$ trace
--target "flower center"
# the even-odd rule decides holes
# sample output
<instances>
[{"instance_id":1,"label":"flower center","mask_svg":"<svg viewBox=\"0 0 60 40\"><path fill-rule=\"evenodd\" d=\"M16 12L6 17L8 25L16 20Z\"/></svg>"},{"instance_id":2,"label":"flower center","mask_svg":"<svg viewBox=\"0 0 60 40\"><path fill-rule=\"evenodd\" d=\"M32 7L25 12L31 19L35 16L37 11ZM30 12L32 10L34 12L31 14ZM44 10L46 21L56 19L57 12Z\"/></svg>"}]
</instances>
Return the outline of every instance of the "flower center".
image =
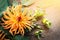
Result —
<instances>
[{"instance_id":1,"label":"flower center","mask_svg":"<svg viewBox=\"0 0 60 40\"><path fill-rule=\"evenodd\" d=\"M21 17L17 17L17 20L18 22L21 21L22 18Z\"/></svg>"}]
</instances>

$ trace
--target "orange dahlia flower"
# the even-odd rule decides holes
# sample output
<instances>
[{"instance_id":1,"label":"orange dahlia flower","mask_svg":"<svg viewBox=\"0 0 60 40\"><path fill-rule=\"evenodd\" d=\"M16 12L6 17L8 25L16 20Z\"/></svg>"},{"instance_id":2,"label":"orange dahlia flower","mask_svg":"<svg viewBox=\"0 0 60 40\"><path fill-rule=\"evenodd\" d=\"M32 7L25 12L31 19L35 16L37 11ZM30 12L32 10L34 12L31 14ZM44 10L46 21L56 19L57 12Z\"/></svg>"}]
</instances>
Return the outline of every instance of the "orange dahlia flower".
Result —
<instances>
[{"instance_id":1,"label":"orange dahlia flower","mask_svg":"<svg viewBox=\"0 0 60 40\"><path fill-rule=\"evenodd\" d=\"M8 7L6 11L3 13L3 16L2 21L4 22L3 25L5 26L2 26L6 29L9 29L9 31L12 35L19 34L24 35L25 32L24 31L27 27L30 31L31 29L31 27L30 27L32 23L31 18L32 20L33 16L29 16L29 14L28 14L26 9L25 8L22 12L22 5L18 5L15 7L11 6L13 7Z\"/></svg>"}]
</instances>

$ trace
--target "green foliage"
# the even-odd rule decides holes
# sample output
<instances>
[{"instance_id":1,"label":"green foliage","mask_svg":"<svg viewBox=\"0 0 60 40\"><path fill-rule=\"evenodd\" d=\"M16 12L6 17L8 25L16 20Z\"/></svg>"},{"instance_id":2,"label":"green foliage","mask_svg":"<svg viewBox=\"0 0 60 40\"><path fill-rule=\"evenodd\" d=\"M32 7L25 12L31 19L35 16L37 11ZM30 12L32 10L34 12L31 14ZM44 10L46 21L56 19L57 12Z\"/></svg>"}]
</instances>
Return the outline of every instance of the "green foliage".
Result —
<instances>
[{"instance_id":1,"label":"green foliage","mask_svg":"<svg viewBox=\"0 0 60 40\"><path fill-rule=\"evenodd\" d=\"M40 40L40 37L42 37L41 32L42 34L43 30L39 30L35 32L35 36L39 39L37 40Z\"/></svg>"},{"instance_id":2,"label":"green foliage","mask_svg":"<svg viewBox=\"0 0 60 40\"><path fill-rule=\"evenodd\" d=\"M39 25L36 26L37 29L41 29L41 26Z\"/></svg>"},{"instance_id":3,"label":"green foliage","mask_svg":"<svg viewBox=\"0 0 60 40\"><path fill-rule=\"evenodd\" d=\"M15 35L13 38L13 40L29 40L29 38L25 36Z\"/></svg>"},{"instance_id":4,"label":"green foliage","mask_svg":"<svg viewBox=\"0 0 60 40\"><path fill-rule=\"evenodd\" d=\"M45 18L43 18L42 23L48 28L50 28L51 24L52 23Z\"/></svg>"},{"instance_id":5,"label":"green foliage","mask_svg":"<svg viewBox=\"0 0 60 40\"><path fill-rule=\"evenodd\" d=\"M0 18L1 18L3 13L2 12L1 10L0 14Z\"/></svg>"},{"instance_id":6,"label":"green foliage","mask_svg":"<svg viewBox=\"0 0 60 40\"><path fill-rule=\"evenodd\" d=\"M10 1L8 0L0 0L0 19L2 16L2 12L6 10L6 8L11 4L7 3Z\"/></svg>"},{"instance_id":7,"label":"green foliage","mask_svg":"<svg viewBox=\"0 0 60 40\"><path fill-rule=\"evenodd\" d=\"M42 30L38 30L40 31L36 31L35 34L37 36L42 32L44 31Z\"/></svg>"},{"instance_id":8,"label":"green foliage","mask_svg":"<svg viewBox=\"0 0 60 40\"><path fill-rule=\"evenodd\" d=\"M28 6L34 3L34 1L32 0L21 0L21 4L25 6Z\"/></svg>"},{"instance_id":9,"label":"green foliage","mask_svg":"<svg viewBox=\"0 0 60 40\"><path fill-rule=\"evenodd\" d=\"M17 0L13 0L12 6L13 5L14 6L18 5L18 4Z\"/></svg>"},{"instance_id":10,"label":"green foliage","mask_svg":"<svg viewBox=\"0 0 60 40\"><path fill-rule=\"evenodd\" d=\"M35 10L35 15L34 13L36 19L38 17L44 16L45 12L42 10Z\"/></svg>"}]
</instances>

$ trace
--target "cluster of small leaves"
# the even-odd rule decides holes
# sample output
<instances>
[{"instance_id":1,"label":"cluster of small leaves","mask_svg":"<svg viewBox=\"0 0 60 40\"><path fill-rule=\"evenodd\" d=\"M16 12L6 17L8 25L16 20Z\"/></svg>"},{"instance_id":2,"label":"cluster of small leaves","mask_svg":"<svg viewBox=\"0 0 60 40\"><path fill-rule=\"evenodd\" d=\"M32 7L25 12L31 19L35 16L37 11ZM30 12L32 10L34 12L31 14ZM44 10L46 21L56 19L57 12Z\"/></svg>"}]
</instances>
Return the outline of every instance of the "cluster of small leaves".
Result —
<instances>
[{"instance_id":1,"label":"cluster of small leaves","mask_svg":"<svg viewBox=\"0 0 60 40\"><path fill-rule=\"evenodd\" d=\"M37 9L36 11L35 9L35 18L39 17L44 16L45 12L45 11Z\"/></svg>"},{"instance_id":2,"label":"cluster of small leaves","mask_svg":"<svg viewBox=\"0 0 60 40\"><path fill-rule=\"evenodd\" d=\"M50 20L49 22L45 17L42 21L43 24L48 28L50 28L51 24Z\"/></svg>"},{"instance_id":3,"label":"cluster of small leaves","mask_svg":"<svg viewBox=\"0 0 60 40\"><path fill-rule=\"evenodd\" d=\"M39 40L41 39L39 38L43 36L42 35L41 33L44 31L42 30L38 30L40 31L36 31L35 34L35 35L38 39Z\"/></svg>"},{"instance_id":4,"label":"cluster of small leaves","mask_svg":"<svg viewBox=\"0 0 60 40\"><path fill-rule=\"evenodd\" d=\"M39 10L36 10L34 16L37 22L37 18L39 17L43 17L43 18L42 19L42 23L45 27L49 29L51 27L51 23L48 19L44 18L43 15L44 17L45 11L41 10L43 11ZM37 40L40 40L40 37L42 37L42 34L41 34L44 30L40 28L42 27L38 24L36 25L35 23L35 28L39 29L39 30L35 32L35 36L39 39Z\"/></svg>"}]
</instances>

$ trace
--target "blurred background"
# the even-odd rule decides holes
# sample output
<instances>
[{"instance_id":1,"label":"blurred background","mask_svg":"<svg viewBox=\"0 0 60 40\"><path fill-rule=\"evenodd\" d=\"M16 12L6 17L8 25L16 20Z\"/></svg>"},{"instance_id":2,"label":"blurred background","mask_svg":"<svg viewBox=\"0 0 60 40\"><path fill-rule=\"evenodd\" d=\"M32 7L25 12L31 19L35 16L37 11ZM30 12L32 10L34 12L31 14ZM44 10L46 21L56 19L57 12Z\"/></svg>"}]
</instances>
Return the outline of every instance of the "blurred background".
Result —
<instances>
[{"instance_id":1,"label":"blurred background","mask_svg":"<svg viewBox=\"0 0 60 40\"><path fill-rule=\"evenodd\" d=\"M45 17L49 19L52 23L52 25L48 32L43 34L45 35L45 37L40 39L45 40L60 40L60 0L33 0L36 2L32 5L28 7L31 9L36 9L38 6L46 11L46 13Z\"/></svg>"},{"instance_id":2,"label":"blurred background","mask_svg":"<svg viewBox=\"0 0 60 40\"><path fill-rule=\"evenodd\" d=\"M36 5L40 5L40 8L44 9L45 11L46 9L46 16L45 17L49 19L52 23L52 25L48 33L44 34L45 36L45 37L41 39L43 40L60 40L60 0L38 0L38 3L37 1Z\"/></svg>"},{"instance_id":3,"label":"blurred background","mask_svg":"<svg viewBox=\"0 0 60 40\"><path fill-rule=\"evenodd\" d=\"M49 19L47 20L50 20L52 23L51 27L48 32L44 33L43 32L44 38L40 38L43 40L60 40L60 0L31 0L31 2L34 1L34 4L30 6L28 6L28 8L34 10L38 7L46 11L46 13L45 17ZM11 2L15 0L9 0L7 4L7 0L0 0L0 5L1 3L0 8L0 14L3 8L4 9L5 8L4 5L9 6L8 3L11 4L13 3ZM16 0L20 3L22 0ZM34 38L33 40L35 40ZM3 1L3 2L2 3L2 1Z\"/></svg>"}]
</instances>

